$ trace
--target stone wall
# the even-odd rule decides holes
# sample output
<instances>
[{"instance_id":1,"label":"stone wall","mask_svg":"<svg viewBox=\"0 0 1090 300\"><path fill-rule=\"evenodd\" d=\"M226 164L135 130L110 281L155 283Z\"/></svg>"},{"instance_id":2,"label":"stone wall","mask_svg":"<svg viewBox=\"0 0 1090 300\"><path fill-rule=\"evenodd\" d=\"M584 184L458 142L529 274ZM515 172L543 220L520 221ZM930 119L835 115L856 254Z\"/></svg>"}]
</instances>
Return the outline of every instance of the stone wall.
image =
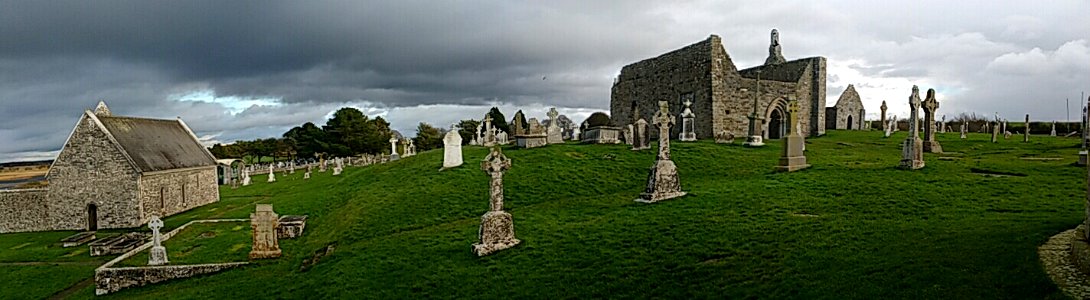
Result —
<instances>
[{"instance_id":1,"label":"stone wall","mask_svg":"<svg viewBox=\"0 0 1090 300\"><path fill-rule=\"evenodd\" d=\"M804 134L812 136L825 134L825 57L806 58L769 66L760 66L740 71L736 68L718 36L712 35L708 39L662 55L623 67L612 88L610 110L614 125L620 126L632 123L639 117L649 121L658 109L658 100L668 100L670 112L676 116L681 111L683 99L690 96L693 102L692 111L696 115L695 132L698 138L711 138L717 132L725 130L743 136L748 132L748 117L753 111L753 103L757 88L757 70L761 73L757 113L763 117L767 117L779 108L783 99L793 96L800 102L800 122ZM672 137L680 133L680 125L672 129ZM657 131L652 131L653 138L657 138ZM763 127L769 126L766 119Z\"/></svg>"},{"instance_id":2,"label":"stone wall","mask_svg":"<svg viewBox=\"0 0 1090 300\"><path fill-rule=\"evenodd\" d=\"M219 192L217 182L216 166L208 166L199 168L185 169L162 172L148 173L141 177L138 184L140 204L143 209L141 225L153 215L163 217L175 214L200 206L219 201Z\"/></svg>"},{"instance_id":3,"label":"stone wall","mask_svg":"<svg viewBox=\"0 0 1090 300\"><path fill-rule=\"evenodd\" d=\"M48 196L49 218L54 230L87 230L90 211L93 206L97 216L97 228L122 228L142 226L142 220L136 198L138 172L107 134L85 112L49 171L47 176L50 183Z\"/></svg>"},{"instance_id":4,"label":"stone wall","mask_svg":"<svg viewBox=\"0 0 1090 300\"><path fill-rule=\"evenodd\" d=\"M0 233L36 231L51 230L47 215L48 208L46 204L47 189L18 189L16 190L0 190Z\"/></svg>"},{"instance_id":5,"label":"stone wall","mask_svg":"<svg viewBox=\"0 0 1090 300\"><path fill-rule=\"evenodd\" d=\"M849 85L841 95L836 104L832 107L827 108L826 116L827 120L826 125L827 129L839 129L844 130L849 128L848 122L849 116L853 125L849 126L851 130L864 130L863 121L865 115L865 111L859 95L856 91L853 85Z\"/></svg>"},{"instance_id":6,"label":"stone wall","mask_svg":"<svg viewBox=\"0 0 1090 300\"><path fill-rule=\"evenodd\" d=\"M114 268L100 268L95 271L95 295L101 295L116 292L129 287L137 287L166 281L174 279L186 278L204 274L212 273L248 264L245 262L225 263L190 265L179 265Z\"/></svg>"}]
</instances>

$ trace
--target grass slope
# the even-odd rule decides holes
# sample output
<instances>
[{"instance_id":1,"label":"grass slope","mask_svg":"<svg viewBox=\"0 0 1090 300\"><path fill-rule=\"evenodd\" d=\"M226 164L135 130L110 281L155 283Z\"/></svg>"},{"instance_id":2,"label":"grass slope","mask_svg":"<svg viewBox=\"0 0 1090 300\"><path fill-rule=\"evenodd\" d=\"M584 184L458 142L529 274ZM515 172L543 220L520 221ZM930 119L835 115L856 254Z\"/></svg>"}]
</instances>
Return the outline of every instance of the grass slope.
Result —
<instances>
[{"instance_id":1,"label":"grass slope","mask_svg":"<svg viewBox=\"0 0 1090 300\"><path fill-rule=\"evenodd\" d=\"M430 151L389 164L347 169L341 177L317 172L312 180L302 181L300 172L269 184L257 176L252 186L222 190L222 201L165 220L170 229L196 218L246 218L256 203L272 203L279 214L309 214L306 232L298 239L281 241L284 257L213 275L123 291L106 298L584 298L1064 298L1040 268L1035 248L1053 234L1073 227L1082 220L1086 169L1070 166L1078 149L1074 139L1035 137L1026 145L1013 139L992 145L985 134L971 134L969 140L959 140L954 132L939 137L949 155L926 154L927 168L915 171L896 170L904 131L884 140L879 132L836 132L808 141L807 152L812 168L796 173L772 173L782 145L777 140L758 150L709 142L671 144L686 197L650 205L633 202L643 188L655 151L633 152L622 146L556 145L530 150L504 148L514 167L505 175L505 207L514 217L516 234L523 244L481 259L470 253L481 215L488 209L488 178L476 163L487 154L483 147L464 147L465 167L439 172L443 151ZM304 260L333 243L335 252L304 272ZM1021 157L1064 157L1061 161L1025 160ZM1016 175L990 178L973 171ZM92 298L91 287L77 293L78 298ZM181 239L175 248L188 248Z\"/></svg>"}]
</instances>

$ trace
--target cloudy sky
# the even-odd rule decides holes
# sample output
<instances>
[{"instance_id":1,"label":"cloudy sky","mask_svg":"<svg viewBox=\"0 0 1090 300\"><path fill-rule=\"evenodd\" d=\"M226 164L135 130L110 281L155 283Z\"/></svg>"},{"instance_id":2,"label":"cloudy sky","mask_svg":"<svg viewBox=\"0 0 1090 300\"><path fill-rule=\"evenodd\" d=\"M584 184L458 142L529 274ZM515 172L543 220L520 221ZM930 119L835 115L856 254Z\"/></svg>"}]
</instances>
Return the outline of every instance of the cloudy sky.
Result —
<instances>
[{"instance_id":1,"label":"cloudy sky","mask_svg":"<svg viewBox=\"0 0 1090 300\"><path fill-rule=\"evenodd\" d=\"M291 127L309 121L320 125L337 107L352 106L390 121L395 129L412 136L419 121L445 127L459 119L480 118L489 106L499 106L509 117L518 108L540 118L553 105L577 122L593 111L608 110L611 83L623 65L670 51L718 34L737 65L744 68L762 63L767 55L769 30L778 27L787 60L821 55L828 59L828 105L832 105L846 85L855 83L871 118L876 118L881 100L888 100L891 114L905 115L911 85L938 90L942 114L997 113L1014 120L1028 113L1038 120L1067 119L1066 98L1071 100L1071 119L1079 119L1080 92L1090 91L1089 1L828 1L401 1L254 1L0 1L0 161L53 158L82 112L104 99L116 114L167 118L182 117L206 143L278 136Z\"/></svg>"}]
</instances>

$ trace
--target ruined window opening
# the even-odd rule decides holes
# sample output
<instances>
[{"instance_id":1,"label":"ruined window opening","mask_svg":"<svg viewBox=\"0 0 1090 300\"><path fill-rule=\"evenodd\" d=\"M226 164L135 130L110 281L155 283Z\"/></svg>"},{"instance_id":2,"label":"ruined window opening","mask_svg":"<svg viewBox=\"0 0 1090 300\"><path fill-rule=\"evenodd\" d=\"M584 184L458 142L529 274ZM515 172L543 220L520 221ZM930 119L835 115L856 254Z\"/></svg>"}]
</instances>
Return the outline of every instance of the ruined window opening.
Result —
<instances>
[{"instance_id":1,"label":"ruined window opening","mask_svg":"<svg viewBox=\"0 0 1090 300\"><path fill-rule=\"evenodd\" d=\"M165 212L165 187L161 187L160 190L160 216L163 216Z\"/></svg>"}]
</instances>

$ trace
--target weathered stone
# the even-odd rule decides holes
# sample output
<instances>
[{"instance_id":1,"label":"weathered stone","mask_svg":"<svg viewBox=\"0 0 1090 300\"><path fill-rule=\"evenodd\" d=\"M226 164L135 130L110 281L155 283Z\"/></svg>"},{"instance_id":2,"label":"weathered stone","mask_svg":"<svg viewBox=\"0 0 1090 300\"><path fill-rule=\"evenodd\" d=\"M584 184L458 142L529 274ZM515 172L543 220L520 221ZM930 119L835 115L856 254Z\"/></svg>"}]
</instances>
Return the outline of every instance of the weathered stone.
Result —
<instances>
[{"instance_id":1,"label":"weathered stone","mask_svg":"<svg viewBox=\"0 0 1090 300\"><path fill-rule=\"evenodd\" d=\"M1026 114L1025 119L1025 130L1023 134L1023 142L1028 142L1029 140L1030 129L1029 114Z\"/></svg>"},{"instance_id":2,"label":"weathered stone","mask_svg":"<svg viewBox=\"0 0 1090 300\"><path fill-rule=\"evenodd\" d=\"M498 147L494 147L486 158L481 161L481 169L490 175L490 210L482 216L479 232L480 242L473 245L473 252L479 256L483 256L512 247L522 242L515 237L511 215L503 211L503 173L511 167L511 162Z\"/></svg>"},{"instance_id":3,"label":"weathered stone","mask_svg":"<svg viewBox=\"0 0 1090 300\"><path fill-rule=\"evenodd\" d=\"M279 218L276 229L278 239L292 239L302 235L306 225L307 215L284 215Z\"/></svg>"},{"instance_id":4,"label":"weathered stone","mask_svg":"<svg viewBox=\"0 0 1090 300\"><path fill-rule=\"evenodd\" d=\"M459 166L463 164L463 158L461 146L462 142L462 138L453 125L444 137L444 159L442 168L451 168ZM506 134L502 133L505 140Z\"/></svg>"},{"instance_id":5,"label":"weathered stone","mask_svg":"<svg viewBox=\"0 0 1090 300\"><path fill-rule=\"evenodd\" d=\"M733 133L726 131L720 131L720 132L716 134L715 139L716 143L730 144L734 144L733 143L735 139L735 135Z\"/></svg>"},{"instance_id":6,"label":"weathered stone","mask_svg":"<svg viewBox=\"0 0 1090 300\"><path fill-rule=\"evenodd\" d=\"M792 172L810 167L806 159L804 151L805 140L803 136L799 134L796 126L789 126L790 130L789 134L784 139L784 145L781 157L780 157L778 166L776 168L777 171ZM789 120L790 124L797 124L796 114L799 108L796 100L791 99L788 106L789 114Z\"/></svg>"},{"instance_id":7,"label":"weathered stone","mask_svg":"<svg viewBox=\"0 0 1090 300\"><path fill-rule=\"evenodd\" d=\"M148 265L153 266L164 265L169 263L166 250L161 244L161 237L160 230L164 225L162 221L157 217L153 216L147 225L153 232L153 246L150 248Z\"/></svg>"},{"instance_id":8,"label":"weathered stone","mask_svg":"<svg viewBox=\"0 0 1090 300\"><path fill-rule=\"evenodd\" d=\"M560 144L564 143L561 126L560 128L559 124L558 113L555 108L551 108L547 114L549 118L549 123L546 129L547 137L547 144Z\"/></svg>"},{"instance_id":9,"label":"weathered stone","mask_svg":"<svg viewBox=\"0 0 1090 300\"><path fill-rule=\"evenodd\" d=\"M495 134L494 130L492 126L492 119L491 114L486 113L482 123L483 127L482 139L481 145L485 147L491 147L497 145L497 138Z\"/></svg>"},{"instance_id":10,"label":"weathered stone","mask_svg":"<svg viewBox=\"0 0 1090 300\"><path fill-rule=\"evenodd\" d=\"M884 127L887 123L886 124L887 116L887 110L888 108L885 100L883 100L881 105L880 107L881 113L880 118L880 122Z\"/></svg>"},{"instance_id":11,"label":"weathered stone","mask_svg":"<svg viewBox=\"0 0 1090 300\"><path fill-rule=\"evenodd\" d=\"M922 104L922 106L924 113L924 122L925 126L923 129L924 133L923 146L923 151L931 153L942 153L941 145L935 139L935 116L936 112L939 107L939 102L937 101L934 89L928 89L926 97Z\"/></svg>"},{"instance_id":12,"label":"weathered stone","mask_svg":"<svg viewBox=\"0 0 1090 300\"><path fill-rule=\"evenodd\" d=\"M634 124L630 124L623 127L622 128L622 138L623 136L622 142L626 144L633 145L634 143L634 136L633 138L634 130Z\"/></svg>"},{"instance_id":13,"label":"weathered stone","mask_svg":"<svg viewBox=\"0 0 1090 300\"><path fill-rule=\"evenodd\" d=\"M659 148L655 163L650 169L647 185L644 192L640 194L640 198L635 200L636 202L652 203L679 197L687 193L682 191L676 168L670 157L670 140L669 136L670 128L676 121L675 117L670 115L667 101L659 101L660 109L653 120L653 125L659 128Z\"/></svg>"},{"instance_id":14,"label":"weathered stone","mask_svg":"<svg viewBox=\"0 0 1090 300\"><path fill-rule=\"evenodd\" d=\"M910 112L910 116L908 120L909 130L909 134L902 144L902 152L903 156L899 168L912 170L924 168L925 164L922 153L922 140L918 137L919 131L917 127L918 121L918 112L921 102L919 95L919 90L917 86L913 86L911 95L909 98Z\"/></svg>"},{"instance_id":15,"label":"weathered stone","mask_svg":"<svg viewBox=\"0 0 1090 300\"><path fill-rule=\"evenodd\" d=\"M90 231L88 232L81 232L67 237L61 240L62 247L66 248L71 247L82 245L95 239L96 237L96 232Z\"/></svg>"},{"instance_id":16,"label":"weathered stone","mask_svg":"<svg viewBox=\"0 0 1090 300\"><path fill-rule=\"evenodd\" d=\"M129 233L125 234L117 235L106 238L96 240L89 244L89 249L90 257L121 254L132 250L146 242L146 237L140 234Z\"/></svg>"},{"instance_id":17,"label":"weathered stone","mask_svg":"<svg viewBox=\"0 0 1090 300\"><path fill-rule=\"evenodd\" d=\"M827 107L825 112L826 130L838 129L845 130L865 130L864 123L865 111L860 96L852 84L849 84L839 98L835 105L831 107Z\"/></svg>"},{"instance_id":18,"label":"weathered stone","mask_svg":"<svg viewBox=\"0 0 1090 300\"><path fill-rule=\"evenodd\" d=\"M683 102L684 106L683 110L679 116L682 120L682 126L681 131L679 134L679 141L696 141L697 139L694 129L695 123L695 115L691 109L692 102L691 98L692 96L690 93L687 100L686 98Z\"/></svg>"},{"instance_id":19,"label":"weathered stone","mask_svg":"<svg viewBox=\"0 0 1090 300\"><path fill-rule=\"evenodd\" d=\"M641 150L650 149L650 131L648 127L648 123L644 119L640 118L635 123L633 126L633 137L634 141L632 145L632 149L637 151Z\"/></svg>"},{"instance_id":20,"label":"weathered stone","mask_svg":"<svg viewBox=\"0 0 1090 300\"><path fill-rule=\"evenodd\" d=\"M398 160L400 157L399 153L397 151L397 144L398 140L396 137L392 137L389 141L391 145L391 153L389 157L389 160L394 161L394 160Z\"/></svg>"},{"instance_id":21,"label":"weathered stone","mask_svg":"<svg viewBox=\"0 0 1090 300\"><path fill-rule=\"evenodd\" d=\"M968 124L966 123L961 124L960 137L962 139L966 139L967 137Z\"/></svg>"},{"instance_id":22,"label":"weathered stone","mask_svg":"<svg viewBox=\"0 0 1090 300\"><path fill-rule=\"evenodd\" d=\"M274 169L273 165L270 165L268 175L267 182L274 182L276 181L275 176Z\"/></svg>"},{"instance_id":23,"label":"weathered stone","mask_svg":"<svg viewBox=\"0 0 1090 300\"><path fill-rule=\"evenodd\" d=\"M271 204L256 204L256 212L250 215L253 243L251 252L249 254L249 259L254 259L275 258L280 257L281 253L278 242L278 233L277 228L279 219Z\"/></svg>"}]
</instances>

